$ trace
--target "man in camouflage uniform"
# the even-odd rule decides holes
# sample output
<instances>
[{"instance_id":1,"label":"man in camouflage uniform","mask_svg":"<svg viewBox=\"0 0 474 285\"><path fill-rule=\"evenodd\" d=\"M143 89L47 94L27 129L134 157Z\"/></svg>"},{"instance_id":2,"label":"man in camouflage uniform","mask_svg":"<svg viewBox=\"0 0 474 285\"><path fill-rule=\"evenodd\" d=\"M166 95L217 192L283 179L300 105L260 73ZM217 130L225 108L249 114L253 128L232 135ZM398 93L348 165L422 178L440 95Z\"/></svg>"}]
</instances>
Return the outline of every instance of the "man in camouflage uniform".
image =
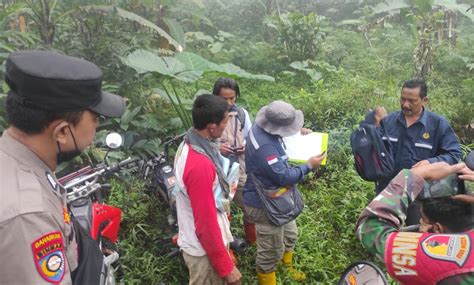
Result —
<instances>
[{"instance_id":1,"label":"man in camouflage uniform","mask_svg":"<svg viewBox=\"0 0 474 285\"><path fill-rule=\"evenodd\" d=\"M408 170L402 170L390 183L368 206L362 213L357 223L357 235L366 249L384 262L391 276L403 284L474 284L474 257L470 252L473 246L472 241L474 236L473 227L472 195L461 195L453 196L460 192L455 183L456 177L453 173L459 172L459 178L474 181L474 172L462 164L450 166L444 162L425 165ZM420 195L422 204L420 233L406 232L400 232L401 227L405 224L407 207Z\"/></svg>"}]
</instances>

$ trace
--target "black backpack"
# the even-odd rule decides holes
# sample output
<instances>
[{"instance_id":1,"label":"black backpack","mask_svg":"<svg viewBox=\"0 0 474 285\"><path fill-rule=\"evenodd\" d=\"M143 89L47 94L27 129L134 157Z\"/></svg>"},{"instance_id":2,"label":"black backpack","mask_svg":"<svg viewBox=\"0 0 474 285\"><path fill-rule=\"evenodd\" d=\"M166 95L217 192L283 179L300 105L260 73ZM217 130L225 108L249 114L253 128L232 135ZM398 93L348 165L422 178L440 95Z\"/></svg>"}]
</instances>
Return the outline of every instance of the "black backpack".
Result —
<instances>
[{"instance_id":1,"label":"black backpack","mask_svg":"<svg viewBox=\"0 0 474 285\"><path fill-rule=\"evenodd\" d=\"M395 168L395 162L392 154L390 150L390 143L387 136L387 146L384 142L378 131L374 125L366 123L362 123L351 135L350 141L355 163L355 167L357 172L362 179L373 182L386 179L392 179Z\"/></svg>"}]
</instances>

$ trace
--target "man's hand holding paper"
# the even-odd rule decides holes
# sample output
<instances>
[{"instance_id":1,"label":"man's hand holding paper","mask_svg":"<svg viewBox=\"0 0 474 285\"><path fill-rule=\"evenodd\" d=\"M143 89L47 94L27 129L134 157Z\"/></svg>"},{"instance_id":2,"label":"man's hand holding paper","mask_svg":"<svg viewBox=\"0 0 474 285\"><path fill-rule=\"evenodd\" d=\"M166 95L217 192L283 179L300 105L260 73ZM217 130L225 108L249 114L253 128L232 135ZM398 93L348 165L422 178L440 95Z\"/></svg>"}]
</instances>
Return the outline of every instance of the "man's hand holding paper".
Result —
<instances>
[{"instance_id":1,"label":"man's hand holding paper","mask_svg":"<svg viewBox=\"0 0 474 285\"><path fill-rule=\"evenodd\" d=\"M307 162L308 166L312 169L315 169L319 167L324 159L326 158L326 152L321 153L323 154L316 155L309 158Z\"/></svg>"}]
</instances>

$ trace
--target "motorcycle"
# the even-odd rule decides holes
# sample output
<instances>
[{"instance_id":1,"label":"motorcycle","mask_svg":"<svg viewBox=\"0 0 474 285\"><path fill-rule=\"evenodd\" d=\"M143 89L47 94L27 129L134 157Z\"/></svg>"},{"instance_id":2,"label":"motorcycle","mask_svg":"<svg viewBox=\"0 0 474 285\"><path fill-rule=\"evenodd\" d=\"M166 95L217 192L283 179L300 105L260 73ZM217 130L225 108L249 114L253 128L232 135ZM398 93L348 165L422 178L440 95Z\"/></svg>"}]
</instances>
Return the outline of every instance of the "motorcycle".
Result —
<instances>
[{"instance_id":1,"label":"motorcycle","mask_svg":"<svg viewBox=\"0 0 474 285\"><path fill-rule=\"evenodd\" d=\"M179 144L184 137L185 133L172 137L163 144L163 151L157 156L147 160L142 161L139 170L143 179L149 183L147 187L153 196L160 196L170 208L170 212L168 216L168 222L169 226L176 226L177 224L175 198L173 194L173 190L176 183L176 178L174 172L173 163L170 157L170 146Z\"/></svg>"},{"instance_id":2,"label":"motorcycle","mask_svg":"<svg viewBox=\"0 0 474 285\"><path fill-rule=\"evenodd\" d=\"M127 166L136 162L136 159L128 158L117 163L108 164L105 157L104 162L94 167L88 166L57 179L67 192L66 196L68 208L72 216L90 237L97 242L103 257L102 267L99 284L104 285L111 285L115 284L115 269L113 265L119 260L119 255L116 249L116 245L120 226L121 216L121 209L108 205L104 203L104 194L111 190L111 185L106 182L110 177L118 173ZM111 149L115 149L121 146L122 142L122 137L116 133L111 133L106 138L106 144ZM79 232L76 229L76 238Z\"/></svg>"},{"instance_id":3,"label":"motorcycle","mask_svg":"<svg viewBox=\"0 0 474 285\"><path fill-rule=\"evenodd\" d=\"M171 146L176 146L181 142L185 134L185 133L172 137L163 143L163 151L156 156L139 162L139 171L141 178L145 180L147 184L146 188L147 188L151 196L161 198L164 202L168 210L167 220L170 232L170 236L163 238L156 238L164 244L169 244L170 249L167 254L167 257L171 257L179 255L179 250L177 246L178 234L178 229L176 207L176 201L173 192L176 182L176 178L174 172L173 162L170 154Z\"/></svg>"}]
</instances>

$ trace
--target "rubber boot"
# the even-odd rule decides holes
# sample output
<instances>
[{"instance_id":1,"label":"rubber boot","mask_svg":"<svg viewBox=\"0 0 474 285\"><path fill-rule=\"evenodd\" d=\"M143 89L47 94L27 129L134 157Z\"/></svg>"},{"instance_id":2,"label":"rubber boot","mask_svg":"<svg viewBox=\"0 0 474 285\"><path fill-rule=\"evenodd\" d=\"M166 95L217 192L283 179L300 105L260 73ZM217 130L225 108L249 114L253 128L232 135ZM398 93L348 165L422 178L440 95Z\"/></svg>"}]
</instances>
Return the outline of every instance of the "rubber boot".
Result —
<instances>
[{"instance_id":1,"label":"rubber boot","mask_svg":"<svg viewBox=\"0 0 474 285\"><path fill-rule=\"evenodd\" d=\"M291 280L292 279L296 281L302 281L306 280L306 274L303 272L299 271L294 268L292 263L293 253L292 251L288 251L286 252L285 252L282 259L282 263L287 267Z\"/></svg>"},{"instance_id":2,"label":"rubber boot","mask_svg":"<svg viewBox=\"0 0 474 285\"><path fill-rule=\"evenodd\" d=\"M247 241L250 245L255 245L256 243L256 231L255 224L249 223L244 221L244 227L245 237Z\"/></svg>"},{"instance_id":3,"label":"rubber boot","mask_svg":"<svg viewBox=\"0 0 474 285\"><path fill-rule=\"evenodd\" d=\"M275 272L265 273L261 273L257 272L258 284L261 285L276 285L276 276Z\"/></svg>"}]
</instances>

